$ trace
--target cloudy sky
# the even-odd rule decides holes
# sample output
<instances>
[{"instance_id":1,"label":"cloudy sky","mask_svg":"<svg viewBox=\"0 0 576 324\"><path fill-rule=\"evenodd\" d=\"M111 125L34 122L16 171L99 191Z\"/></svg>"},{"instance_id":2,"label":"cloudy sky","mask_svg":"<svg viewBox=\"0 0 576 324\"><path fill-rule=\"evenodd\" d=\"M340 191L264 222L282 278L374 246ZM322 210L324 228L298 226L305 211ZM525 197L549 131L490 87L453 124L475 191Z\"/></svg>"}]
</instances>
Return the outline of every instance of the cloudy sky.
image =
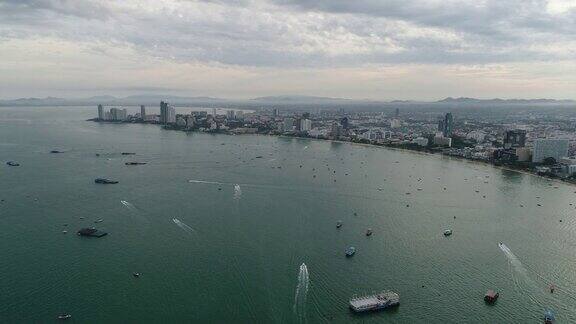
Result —
<instances>
[{"instance_id":1,"label":"cloudy sky","mask_svg":"<svg viewBox=\"0 0 576 324\"><path fill-rule=\"evenodd\" d=\"M561 98L576 99L576 0L229 0L109 0L0 0L0 98L14 98L24 96L54 96L77 97L108 94L117 96L147 93L234 98L292 94L387 100L392 99L434 100L449 96L520 98Z\"/></svg>"}]
</instances>

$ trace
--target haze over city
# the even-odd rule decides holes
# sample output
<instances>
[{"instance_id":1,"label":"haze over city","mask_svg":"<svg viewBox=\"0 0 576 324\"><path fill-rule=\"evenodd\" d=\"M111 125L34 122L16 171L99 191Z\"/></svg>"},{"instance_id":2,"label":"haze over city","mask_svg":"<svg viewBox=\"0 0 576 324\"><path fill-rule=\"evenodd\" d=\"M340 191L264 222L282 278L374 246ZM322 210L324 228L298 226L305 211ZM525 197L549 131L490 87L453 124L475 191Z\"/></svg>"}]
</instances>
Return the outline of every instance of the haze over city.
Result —
<instances>
[{"instance_id":1,"label":"haze over city","mask_svg":"<svg viewBox=\"0 0 576 324\"><path fill-rule=\"evenodd\" d=\"M429 1L325 0L313 1L291 0L171 1L113 1L3 0L0 6L0 99L52 96L74 98L101 95L163 94L244 99L272 95L304 95L377 100L407 99L416 100L437 100L446 97L575 99L576 71L576 3L568 0L539 0Z\"/></svg>"}]
</instances>

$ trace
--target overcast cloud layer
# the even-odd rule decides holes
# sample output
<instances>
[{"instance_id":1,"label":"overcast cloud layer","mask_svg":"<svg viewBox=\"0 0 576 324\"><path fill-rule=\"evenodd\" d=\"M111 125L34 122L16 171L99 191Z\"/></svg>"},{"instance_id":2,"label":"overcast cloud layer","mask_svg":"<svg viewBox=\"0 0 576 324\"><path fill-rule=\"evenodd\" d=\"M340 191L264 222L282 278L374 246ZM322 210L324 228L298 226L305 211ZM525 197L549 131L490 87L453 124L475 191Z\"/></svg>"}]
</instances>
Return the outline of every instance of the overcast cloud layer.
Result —
<instances>
[{"instance_id":1,"label":"overcast cloud layer","mask_svg":"<svg viewBox=\"0 0 576 324\"><path fill-rule=\"evenodd\" d=\"M421 1L399 0L219 0L208 1L160 0L87 1L74 0L0 0L0 97L37 96L47 95L76 96L103 94L120 95L151 92L243 98L263 95L296 94L379 99L436 99L449 96L540 98L576 98L576 0L437 0Z\"/></svg>"}]
</instances>

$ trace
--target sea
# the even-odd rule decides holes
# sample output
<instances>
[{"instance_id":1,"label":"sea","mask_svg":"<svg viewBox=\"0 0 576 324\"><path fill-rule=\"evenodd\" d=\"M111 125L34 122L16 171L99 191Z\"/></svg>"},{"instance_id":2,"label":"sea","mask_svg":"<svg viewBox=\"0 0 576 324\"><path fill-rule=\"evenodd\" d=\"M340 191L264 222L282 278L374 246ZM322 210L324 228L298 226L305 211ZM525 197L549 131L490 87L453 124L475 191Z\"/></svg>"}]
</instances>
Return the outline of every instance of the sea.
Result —
<instances>
[{"instance_id":1,"label":"sea","mask_svg":"<svg viewBox=\"0 0 576 324\"><path fill-rule=\"evenodd\" d=\"M99 123L86 120L96 116L96 107L0 107L0 323L52 323L61 314L72 314L72 323L541 323L545 309L553 310L559 323L576 323L576 187L475 162L442 156L347 143L258 135L221 135L165 130L155 125ZM348 309L349 298L391 290L400 294L400 307L357 316ZM94 227L109 234L99 239L75 235L83 227ZM489 288L501 294L495 305L486 305L482 299ZM93 183L99 177L117 180L118 184L105 185ZM353 257L345 257L345 250L353 245L357 252ZM6 161L15 161L21 166L9 167ZM442 235L447 228L454 232L449 237ZM147 162L131 167L125 162ZM364 235L369 227L374 234Z\"/></svg>"}]
</instances>

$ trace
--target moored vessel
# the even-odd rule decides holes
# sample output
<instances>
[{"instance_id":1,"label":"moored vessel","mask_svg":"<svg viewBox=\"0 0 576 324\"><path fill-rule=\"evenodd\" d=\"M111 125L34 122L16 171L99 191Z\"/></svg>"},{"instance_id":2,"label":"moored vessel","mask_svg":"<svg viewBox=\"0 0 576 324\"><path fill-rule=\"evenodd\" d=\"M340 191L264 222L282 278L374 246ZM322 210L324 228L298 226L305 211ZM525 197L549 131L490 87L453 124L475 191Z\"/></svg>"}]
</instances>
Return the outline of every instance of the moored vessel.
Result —
<instances>
[{"instance_id":1,"label":"moored vessel","mask_svg":"<svg viewBox=\"0 0 576 324\"><path fill-rule=\"evenodd\" d=\"M102 184L116 184L119 182L117 181L104 178L97 178L96 180L95 178L95 183Z\"/></svg>"},{"instance_id":2,"label":"moored vessel","mask_svg":"<svg viewBox=\"0 0 576 324\"><path fill-rule=\"evenodd\" d=\"M360 297L355 297L350 300L349 305L350 309L356 312L362 312L380 310L399 305L399 294L391 291L383 291L383 292L373 295L364 296Z\"/></svg>"}]
</instances>

